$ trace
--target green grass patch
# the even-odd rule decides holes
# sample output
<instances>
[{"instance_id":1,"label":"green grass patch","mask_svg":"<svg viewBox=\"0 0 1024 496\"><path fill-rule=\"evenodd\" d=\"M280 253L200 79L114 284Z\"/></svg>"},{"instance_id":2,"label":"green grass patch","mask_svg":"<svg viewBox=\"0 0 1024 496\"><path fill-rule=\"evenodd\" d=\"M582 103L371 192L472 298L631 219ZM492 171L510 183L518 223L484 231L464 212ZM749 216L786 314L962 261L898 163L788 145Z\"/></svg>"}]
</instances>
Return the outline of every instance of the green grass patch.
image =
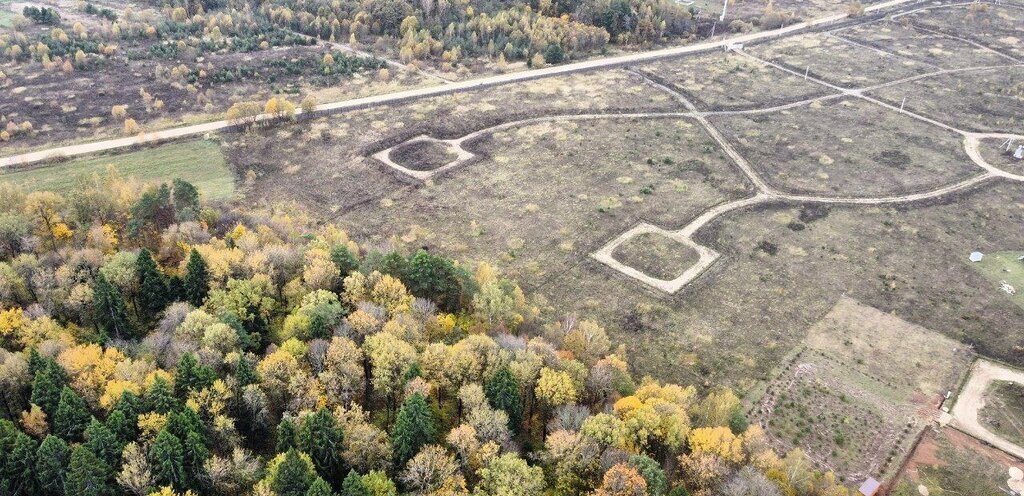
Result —
<instances>
[{"instance_id":1,"label":"green grass patch","mask_svg":"<svg viewBox=\"0 0 1024 496\"><path fill-rule=\"evenodd\" d=\"M12 0L0 0L0 28L10 27L16 14L11 9Z\"/></svg>"},{"instance_id":2,"label":"green grass patch","mask_svg":"<svg viewBox=\"0 0 1024 496\"><path fill-rule=\"evenodd\" d=\"M0 181L14 183L29 191L45 190L59 192L67 192L75 187L79 178L97 173L103 174L112 166L120 175L145 183L168 182L178 177L195 185L207 199L229 199L234 191L233 176L217 143L209 140L196 140L170 144L117 155L77 159L53 165L9 172L0 174Z\"/></svg>"},{"instance_id":3,"label":"green grass patch","mask_svg":"<svg viewBox=\"0 0 1024 496\"><path fill-rule=\"evenodd\" d=\"M1019 306L1024 308L1024 261L1017 259L1024 255L1024 251L1004 251L985 255L981 261L972 264L976 269L994 284L991 290L996 292L1003 297L1009 297ZM1004 283L1009 285L1015 290L1015 294L1010 294L1002 288Z\"/></svg>"}]
</instances>

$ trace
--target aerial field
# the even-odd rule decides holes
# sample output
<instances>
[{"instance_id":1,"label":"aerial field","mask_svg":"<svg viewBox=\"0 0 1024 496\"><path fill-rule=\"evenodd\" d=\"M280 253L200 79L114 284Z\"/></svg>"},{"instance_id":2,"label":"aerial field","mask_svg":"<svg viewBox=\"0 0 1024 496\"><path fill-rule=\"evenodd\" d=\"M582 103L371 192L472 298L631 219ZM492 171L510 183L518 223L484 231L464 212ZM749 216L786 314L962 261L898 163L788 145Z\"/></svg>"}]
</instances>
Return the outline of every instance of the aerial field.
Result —
<instances>
[{"instance_id":1,"label":"aerial field","mask_svg":"<svg viewBox=\"0 0 1024 496\"><path fill-rule=\"evenodd\" d=\"M1022 467L1023 463L994 448L985 445L973 438L956 430L948 428L937 430L928 428L903 469L892 482L890 496L916 496L920 495L919 486L924 486L930 494L968 494L982 496L1001 496L1006 494L1004 490L1009 467Z\"/></svg>"},{"instance_id":2,"label":"aerial field","mask_svg":"<svg viewBox=\"0 0 1024 496\"><path fill-rule=\"evenodd\" d=\"M130 177L142 183L170 182L177 177L195 185L206 198L212 200L225 200L231 198L235 190L234 176L227 165L218 143L210 140L195 140L142 149L137 151L113 155L69 160L52 165L0 172L0 182L9 182L29 191L45 191L66 192L76 187L79 181L98 175L105 175L110 169L122 177Z\"/></svg>"}]
</instances>

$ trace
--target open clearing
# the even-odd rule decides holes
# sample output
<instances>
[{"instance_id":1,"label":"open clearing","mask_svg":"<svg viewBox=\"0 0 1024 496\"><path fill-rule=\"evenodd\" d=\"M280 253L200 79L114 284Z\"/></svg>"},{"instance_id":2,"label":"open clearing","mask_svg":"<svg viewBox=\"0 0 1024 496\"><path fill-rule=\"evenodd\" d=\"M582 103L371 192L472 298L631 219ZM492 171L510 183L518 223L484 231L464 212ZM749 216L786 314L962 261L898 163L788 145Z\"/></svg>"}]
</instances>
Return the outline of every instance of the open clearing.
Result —
<instances>
[{"instance_id":1,"label":"open clearing","mask_svg":"<svg viewBox=\"0 0 1024 496\"><path fill-rule=\"evenodd\" d=\"M700 110L734 110L767 107L815 97L826 93L821 87L795 76L778 71L738 54L717 52L710 54L675 60L669 60L641 66L640 69L672 85L687 96Z\"/></svg>"},{"instance_id":2,"label":"open clearing","mask_svg":"<svg viewBox=\"0 0 1024 496\"><path fill-rule=\"evenodd\" d=\"M930 9L902 16L917 25L947 33L978 42L1018 58L1024 57L1024 36L1019 29L1024 21L1024 11L1019 4L1007 5L998 5L980 2L969 6L949 7Z\"/></svg>"},{"instance_id":3,"label":"open clearing","mask_svg":"<svg viewBox=\"0 0 1024 496\"><path fill-rule=\"evenodd\" d=\"M741 154L752 162L769 184L788 192L843 196L883 196L928 190L963 179L979 172L965 153L959 136L859 99L843 98L817 102L776 113L712 116L711 120L730 139L736 143Z\"/></svg>"},{"instance_id":4,"label":"open clearing","mask_svg":"<svg viewBox=\"0 0 1024 496\"><path fill-rule=\"evenodd\" d=\"M613 257L624 264L659 279L668 280L678 276L699 260L699 255L694 249L657 233L648 233L636 236L618 247L613 253Z\"/></svg>"},{"instance_id":5,"label":"open clearing","mask_svg":"<svg viewBox=\"0 0 1024 496\"><path fill-rule=\"evenodd\" d=\"M883 22L867 24L840 31L840 35L863 44L883 48L903 57L938 66L945 69L952 69L1012 63L1013 62L990 50L976 46L967 41L940 35L915 28L912 24L904 22Z\"/></svg>"},{"instance_id":6,"label":"open clearing","mask_svg":"<svg viewBox=\"0 0 1024 496\"><path fill-rule=\"evenodd\" d=\"M1024 160L1012 158L1012 151L1007 151L1004 146L1006 139L996 139L983 140L980 144L979 149L984 159L990 164L996 167L1011 173L1024 175ZM1013 149L1020 145L1024 144L1024 141L1016 140L1013 145Z\"/></svg>"},{"instance_id":7,"label":"open clearing","mask_svg":"<svg viewBox=\"0 0 1024 496\"><path fill-rule=\"evenodd\" d=\"M979 289L994 298L1007 298L1024 308L1024 263L1021 259L1024 255L1024 251L1007 251L986 254L980 262L970 264L989 280L989 284Z\"/></svg>"},{"instance_id":8,"label":"open clearing","mask_svg":"<svg viewBox=\"0 0 1024 496\"><path fill-rule=\"evenodd\" d=\"M987 429L1009 441L1020 446L1024 446L1024 384L1006 381L993 381L985 395L986 404L979 413L979 420Z\"/></svg>"},{"instance_id":9,"label":"open clearing","mask_svg":"<svg viewBox=\"0 0 1024 496\"><path fill-rule=\"evenodd\" d=\"M78 159L51 165L0 173L0 181L10 182L30 191L43 190L65 192L75 187L80 179L107 172L111 168L119 175L132 178L143 183L168 182L176 178L184 179L194 184L206 198L216 200L228 199L234 194L234 179L217 142L208 140L197 140L188 142L174 143L117 155Z\"/></svg>"},{"instance_id":10,"label":"open clearing","mask_svg":"<svg viewBox=\"0 0 1024 496\"><path fill-rule=\"evenodd\" d=\"M965 432L975 437L1024 460L1024 447L1010 439L1001 436L999 432L992 432L984 422L981 414L989 401L992 390L991 385L1003 382L1013 382L1024 386L1024 371L1006 366L989 360L978 359L973 366L968 380L962 387L951 412L953 425Z\"/></svg>"},{"instance_id":11,"label":"open clearing","mask_svg":"<svg viewBox=\"0 0 1024 496\"><path fill-rule=\"evenodd\" d=\"M950 428L939 430L931 428L925 430L918 444L905 463L903 468L890 485L889 496L920 496L918 485L924 485L932 495L1006 496L1004 489L1009 467L1024 468L1024 463L965 434Z\"/></svg>"},{"instance_id":12,"label":"open clearing","mask_svg":"<svg viewBox=\"0 0 1024 496\"><path fill-rule=\"evenodd\" d=\"M889 52L883 47L874 47L843 39L841 34L815 33L783 40L775 43L757 45L751 48L750 52L758 56L787 66L798 71L807 71L810 75L844 87L864 87L919 75L935 70L935 66Z\"/></svg>"},{"instance_id":13,"label":"open clearing","mask_svg":"<svg viewBox=\"0 0 1024 496\"><path fill-rule=\"evenodd\" d=\"M753 411L776 445L783 450L799 448L807 452L815 462L852 482L887 474L909 446L918 431L931 421L946 390L954 388L967 368L972 355L962 344L843 296L825 317L810 328L804 350L791 359L777 378L767 386L763 397Z\"/></svg>"}]
</instances>

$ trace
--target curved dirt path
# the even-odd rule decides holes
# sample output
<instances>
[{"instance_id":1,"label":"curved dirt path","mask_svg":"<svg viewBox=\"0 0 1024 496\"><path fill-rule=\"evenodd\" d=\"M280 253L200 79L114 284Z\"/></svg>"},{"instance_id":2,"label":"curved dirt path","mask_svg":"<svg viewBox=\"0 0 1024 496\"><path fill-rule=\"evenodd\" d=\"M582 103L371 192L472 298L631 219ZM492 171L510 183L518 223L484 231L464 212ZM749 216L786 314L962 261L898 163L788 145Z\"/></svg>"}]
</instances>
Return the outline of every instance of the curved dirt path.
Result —
<instances>
[{"instance_id":1,"label":"curved dirt path","mask_svg":"<svg viewBox=\"0 0 1024 496\"><path fill-rule=\"evenodd\" d=\"M1010 381L1024 384L1024 371L1009 368L999 364L983 359L978 359L972 368L968 381L961 390L951 413L953 417L952 425L964 432L991 444L996 447L1019 458L1024 460L1024 448L999 436L982 426L979 420L979 412L985 405L985 394L993 381Z\"/></svg>"},{"instance_id":2,"label":"curved dirt path","mask_svg":"<svg viewBox=\"0 0 1024 496\"><path fill-rule=\"evenodd\" d=\"M834 14L811 20L797 23L774 30L757 32L689 45L591 60L514 73L474 79L436 86L421 88L318 105L313 113L322 114L339 112L402 102L417 99L478 89L541 78L565 75L605 68L619 67L710 50L729 46L776 38L845 20L849 17L845 14ZM33 163L53 159L83 155L207 133L233 127L233 123L225 119L211 122L168 129L137 136L49 148L0 158L0 168ZM889 0L865 7L865 14L918 1L914 0Z\"/></svg>"}]
</instances>

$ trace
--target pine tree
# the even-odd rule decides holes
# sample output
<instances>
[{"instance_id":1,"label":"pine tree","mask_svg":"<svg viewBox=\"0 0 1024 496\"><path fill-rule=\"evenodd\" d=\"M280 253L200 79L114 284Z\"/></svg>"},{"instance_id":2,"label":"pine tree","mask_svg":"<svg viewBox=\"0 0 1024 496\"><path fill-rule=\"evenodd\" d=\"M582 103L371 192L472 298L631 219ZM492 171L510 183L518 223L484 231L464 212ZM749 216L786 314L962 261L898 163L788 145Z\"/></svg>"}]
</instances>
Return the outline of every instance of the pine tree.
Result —
<instances>
[{"instance_id":1,"label":"pine tree","mask_svg":"<svg viewBox=\"0 0 1024 496\"><path fill-rule=\"evenodd\" d=\"M111 496L116 494L115 489L108 478L112 470L90 450L80 444L72 450L69 464L64 484L64 494L71 496Z\"/></svg>"},{"instance_id":2,"label":"pine tree","mask_svg":"<svg viewBox=\"0 0 1024 496\"><path fill-rule=\"evenodd\" d=\"M28 362L29 372L30 375L35 376L42 368L46 364L46 360L40 355L37 349L34 347L30 349Z\"/></svg>"},{"instance_id":3,"label":"pine tree","mask_svg":"<svg viewBox=\"0 0 1024 496\"><path fill-rule=\"evenodd\" d=\"M105 424L106 428L113 434L118 444L123 445L130 441L134 438L134 427L125 416L123 412L119 411L112 411L107 417Z\"/></svg>"},{"instance_id":4,"label":"pine tree","mask_svg":"<svg viewBox=\"0 0 1024 496\"><path fill-rule=\"evenodd\" d=\"M341 460L339 455L341 451L342 431L336 424L336 420L327 408L321 407L317 412L304 418L298 435L298 448L309 454L319 474L328 481L335 481L340 469Z\"/></svg>"},{"instance_id":5,"label":"pine tree","mask_svg":"<svg viewBox=\"0 0 1024 496\"><path fill-rule=\"evenodd\" d=\"M283 453L289 451L297 446L298 430L293 420L284 417L279 423L277 427L277 437L275 449L279 453Z\"/></svg>"},{"instance_id":6,"label":"pine tree","mask_svg":"<svg viewBox=\"0 0 1024 496\"><path fill-rule=\"evenodd\" d=\"M415 393L404 402L399 411L395 424L392 439L394 460L397 467L403 467L425 445L433 441L435 434L434 418L425 400L421 394Z\"/></svg>"},{"instance_id":7,"label":"pine tree","mask_svg":"<svg viewBox=\"0 0 1024 496\"><path fill-rule=\"evenodd\" d=\"M51 419L55 413L60 397L61 390L67 383L67 376L63 369L53 359L45 359L35 375L32 386L31 403L38 405Z\"/></svg>"},{"instance_id":8,"label":"pine tree","mask_svg":"<svg viewBox=\"0 0 1024 496\"><path fill-rule=\"evenodd\" d=\"M205 261L197 250L193 249L190 254L189 260L186 266L186 273L184 277L184 290L185 296L188 302L197 307L201 306L209 291L209 275L207 265Z\"/></svg>"},{"instance_id":9,"label":"pine tree","mask_svg":"<svg viewBox=\"0 0 1024 496\"><path fill-rule=\"evenodd\" d=\"M339 270L342 278L346 277L352 272L358 270L359 266L359 263L355 256L344 246L337 246L332 249L330 254L332 262Z\"/></svg>"},{"instance_id":10,"label":"pine tree","mask_svg":"<svg viewBox=\"0 0 1024 496\"><path fill-rule=\"evenodd\" d=\"M277 496L305 496L315 479L315 475L307 464L308 462L303 460L298 451L293 448L287 451L284 458L277 469L277 473L271 484L271 488Z\"/></svg>"},{"instance_id":11,"label":"pine tree","mask_svg":"<svg viewBox=\"0 0 1024 496\"><path fill-rule=\"evenodd\" d=\"M4 481L12 494L33 494L37 492L36 479L34 471L36 462L37 446L35 440L20 431L14 435L13 445L6 455L3 465L0 469L0 480Z\"/></svg>"},{"instance_id":12,"label":"pine tree","mask_svg":"<svg viewBox=\"0 0 1024 496\"><path fill-rule=\"evenodd\" d=\"M105 424L94 418L93 418L84 432L85 441L84 446L89 449L108 465L112 467L119 464L122 446L114 434L107 428Z\"/></svg>"},{"instance_id":13,"label":"pine tree","mask_svg":"<svg viewBox=\"0 0 1024 496\"><path fill-rule=\"evenodd\" d=\"M341 496L370 496L370 492L363 482L362 478L355 470L351 470L343 481L341 491Z\"/></svg>"},{"instance_id":14,"label":"pine tree","mask_svg":"<svg viewBox=\"0 0 1024 496\"><path fill-rule=\"evenodd\" d=\"M36 457L35 474L41 493L45 495L64 496L65 473L70 461L70 448L64 440L56 436L47 435L37 450Z\"/></svg>"},{"instance_id":15,"label":"pine tree","mask_svg":"<svg viewBox=\"0 0 1024 496\"><path fill-rule=\"evenodd\" d=\"M317 477L304 496L334 496L331 486L323 478Z\"/></svg>"},{"instance_id":16,"label":"pine tree","mask_svg":"<svg viewBox=\"0 0 1024 496\"><path fill-rule=\"evenodd\" d=\"M134 337L134 331L129 321L127 308L122 294L119 289L107 281L101 272L96 279L93 298L93 314L94 320L99 330L106 334L121 338Z\"/></svg>"},{"instance_id":17,"label":"pine tree","mask_svg":"<svg viewBox=\"0 0 1024 496\"><path fill-rule=\"evenodd\" d=\"M485 394L489 403L492 408L503 410L508 414L509 426L514 432L518 432L522 423L523 408L519 381L506 365L497 370L485 385Z\"/></svg>"},{"instance_id":18,"label":"pine tree","mask_svg":"<svg viewBox=\"0 0 1024 496\"><path fill-rule=\"evenodd\" d=\"M122 443L126 443L135 439L137 434L137 419L141 409L141 399L135 394L130 391L124 391L109 415L106 420L106 425Z\"/></svg>"},{"instance_id":19,"label":"pine tree","mask_svg":"<svg viewBox=\"0 0 1024 496\"><path fill-rule=\"evenodd\" d=\"M146 394L147 403L150 410L162 414L166 414L177 409L178 403L166 380L161 377L157 377L153 382Z\"/></svg>"},{"instance_id":20,"label":"pine tree","mask_svg":"<svg viewBox=\"0 0 1024 496\"><path fill-rule=\"evenodd\" d=\"M136 259L135 269L136 281L138 285L138 301L139 321L153 322L159 313L163 311L169 303L169 297L167 285L165 278L159 271L156 263L147 249L143 248L139 253Z\"/></svg>"},{"instance_id":21,"label":"pine tree","mask_svg":"<svg viewBox=\"0 0 1024 496\"><path fill-rule=\"evenodd\" d=\"M180 440L166 429L162 429L148 452L148 456L157 485L164 486L170 486L180 489L185 487L184 461L183 448Z\"/></svg>"},{"instance_id":22,"label":"pine tree","mask_svg":"<svg viewBox=\"0 0 1024 496\"><path fill-rule=\"evenodd\" d=\"M91 416L84 401L70 387L64 386L61 392L59 401L51 425L53 433L69 441L77 441L81 439L83 433L90 422Z\"/></svg>"},{"instance_id":23,"label":"pine tree","mask_svg":"<svg viewBox=\"0 0 1024 496\"><path fill-rule=\"evenodd\" d=\"M244 354L240 354L237 362L236 363L234 374L239 390L251 384L255 384L259 382L259 378L252 362Z\"/></svg>"}]
</instances>

